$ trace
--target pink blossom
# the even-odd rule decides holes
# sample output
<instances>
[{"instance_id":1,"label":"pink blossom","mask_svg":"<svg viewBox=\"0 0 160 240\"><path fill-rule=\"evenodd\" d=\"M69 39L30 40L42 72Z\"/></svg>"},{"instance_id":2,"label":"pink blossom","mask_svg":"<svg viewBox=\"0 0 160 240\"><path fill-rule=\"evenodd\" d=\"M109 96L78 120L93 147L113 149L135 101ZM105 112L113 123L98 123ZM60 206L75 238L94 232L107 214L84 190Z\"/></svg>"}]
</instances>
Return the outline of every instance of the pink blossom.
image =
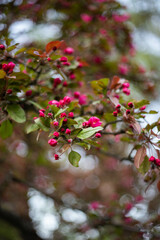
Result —
<instances>
[{"instance_id":1,"label":"pink blossom","mask_svg":"<svg viewBox=\"0 0 160 240\"><path fill-rule=\"evenodd\" d=\"M149 159L150 162L154 162L155 161L155 157L151 156Z\"/></svg>"},{"instance_id":2,"label":"pink blossom","mask_svg":"<svg viewBox=\"0 0 160 240\"><path fill-rule=\"evenodd\" d=\"M39 117L45 117L45 115L43 111L39 111Z\"/></svg>"},{"instance_id":3,"label":"pink blossom","mask_svg":"<svg viewBox=\"0 0 160 240\"><path fill-rule=\"evenodd\" d=\"M127 94L125 95L130 95L130 90L127 88L123 88L123 93Z\"/></svg>"},{"instance_id":4,"label":"pink blossom","mask_svg":"<svg viewBox=\"0 0 160 240\"><path fill-rule=\"evenodd\" d=\"M5 46L2 44L0 44L0 50L5 50Z\"/></svg>"},{"instance_id":5,"label":"pink blossom","mask_svg":"<svg viewBox=\"0 0 160 240\"><path fill-rule=\"evenodd\" d=\"M65 132L65 133L69 135L71 132L71 130L67 128Z\"/></svg>"},{"instance_id":6,"label":"pink blossom","mask_svg":"<svg viewBox=\"0 0 160 240\"><path fill-rule=\"evenodd\" d=\"M32 95L32 90L28 90L27 92L26 90L26 96L28 97Z\"/></svg>"},{"instance_id":7,"label":"pink blossom","mask_svg":"<svg viewBox=\"0 0 160 240\"><path fill-rule=\"evenodd\" d=\"M88 127L89 125L89 123L90 122L86 121L82 123L83 128L84 127Z\"/></svg>"},{"instance_id":8,"label":"pink blossom","mask_svg":"<svg viewBox=\"0 0 160 240\"><path fill-rule=\"evenodd\" d=\"M54 155L55 160L58 160L59 159L59 155L57 154Z\"/></svg>"},{"instance_id":9,"label":"pink blossom","mask_svg":"<svg viewBox=\"0 0 160 240\"><path fill-rule=\"evenodd\" d=\"M55 78L54 81L54 87L56 88L61 82L60 78Z\"/></svg>"},{"instance_id":10,"label":"pink blossom","mask_svg":"<svg viewBox=\"0 0 160 240\"><path fill-rule=\"evenodd\" d=\"M64 100L60 100L59 102L59 106L62 107L66 104L65 103Z\"/></svg>"},{"instance_id":11,"label":"pink blossom","mask_svg":"<svg viewBox=\"0 0 160 240\"><path fill-rule=\"evenodd\" d=\"M142 111L146 109L146 106L145 105L140 108L138 108Z\"/></svg>"},{"instance_id":12,"label":"pink blossom","mask_svg":"<svg viewBox=\"0 0 160 240\"><path fill-rule=\"evenodd\" d=\"M55 131L53 134L54 136L58 138L60 134L58 134L60 133Z\"/></svg>"},{"instance_id":13,"label":"pink blossom","mask_svg":"<svg viewBox=\"0 0 160 240\"><path fill-rule=\"evenodd\" d=\"M79 98L80 96L80 92L76 91L75 93L74 91L74 96L75 98Z\"/></svg>"},{"instance_id":14,"label":"pink blossom","mask_svg":"<svg viewBox=\"0 0 160 240\"><path fill-rule=\"evenodd\" d=\"M61 62L67 62L68 60L68 58L64 56L63 55L60 59Z\"/></svg>"},{"instance_id":15,"label":"pink blossom","mask_svg":"<svg viewBox=\"0 0 160 240\"><path fill-rule=\"evenodd\" d=\"M121 23L126 21L131 17L129 15L125 14L121 15L115 14L113 16L114 21Z\"/></svg>"},{"instance_id":16,"label":"pink blossom","mask_svg":"<svg viewBox=\"0 0 160 240\"><path fill-rule=\"evenodd\" d=\"M129 71L129 69L127 65L125 64L121 64L118 66L119 72L119 73L123 75L127 75Z\"/></svg>"},{"instance_id":17,"label":"pink blossom","mask_svg":"<svg viewBox=\"0 0 160 240\"><path fill-rule=\"evenodd\" d=\"M95 136L96 138L100 138L101 137L101 133L96 133Z\"/></svg>"},{"instance_id":18,"label":"pink blossom","mask_svg":"<svg viewBox=\"0 0 160 240\"><path fill-rule=\"evenodd\" d=\"M73 73L72 72L69 76L70 79L73 80L76 78L75 74Z\"/></svg>"},{"instance_id":19,"label":"pink blossom","mask_svg":"<svg viewBox=\"0 0 160 240\"><path fill-rule=\"evenodd\" d=\"M79 104L81 105L85 105L87 102L87 96L85 95L81 95L79 98Z\"/></svg>"},{"instance_id":20,"label":"pink blossom","mask_svg":"<svg viewBox=\"0 0 160 240\"><path fill-rule=\"evenodd\" d=\"M48 142L50 145L51 146L53 147L57 145L57 141L54 139L50 139Z\"/></svg>"},{"instance_id":21,"label":"pink blossom","mask_svg":"<svg viewBox=\"0 0 160 240\"><path fill-rule=\"evenodd\" d=\"M50 105L57 105L55 106L59 107L59 102L55 100L52 100L47 103Z\"/></svg>"},{"instance_id":22,"label":"pink blossom","mask_svg":"<svg viewBox=\"0 0 160 240\"><path fill-rule=\"evenodd\" d=\"M60 116L62 118L67 116L66 113L61 113Z\"/></svg>"},{"instance_id":23,"label":"pink blossom","mask_svg":"<svg viewBox=\"0 0 160 240\"><path fill-rule=\"evenodd\" d=\"M122 88L129 88L130 86L131 85L127 82L126 82L122 84Z\"/></svg>"},{"instance_id":24,"label":"pink blossom","mask_svg":"<svg viewBox=\"0 0 160 240\"><path fill-rule=\"evenodd\" d=\"M74 49L70 47L68 47L63 51L67 54L69 54L69 55L74 53Z\"/></svg>"},{"instance_id":25,"label":"pink blossom","mask_svg":"<svg viewBox=\"0 0 160 240\"><path fill-rule=\"evenodd\" d=\"M94 128L95 127L101 126L102 123L99 118L95 117L91 117L88 121L89 125L90 126Z\"/></svg>"},{"instance_id":26,"label":"pink blossom","mask_svg":"<svg viewBox=\"0 0 160 240\"><path fill-rule=\"evenodd\" d=\"M71 111L68 115L68 117L73 118L74 117L74 113L72 112Z\"/></svg>"},{"instance_id":27,"label":"pink blossom","mask_svg":"<svg viewBox=\"0 0 160 240\"><path fill-rule=\"evenodd\" d=\"M67 105L71 102L71 98L69 96L65 96L63 99L66 105Z\"/></svg>"},{"instance_id":28,"label":"pink blossom","mask_svg":"<svg viewBox=\"0 0 160 240\"><path fill-rule=\"evenodd\" d=\"M58 121L54 121L53 124L56 128L59 124Z\"/></svg>"},{"instance_id":29,"label":"pink blossom","mask_svg":"<svg viewBox=\"0 0 160 240\"><path fill-rule=\"evenodd\" d=\"M87 14L83 13L82 15L81 13L81 19L86 23L88 23L92 21L92 16L91 16Z\"/></svg>"},{"instance_id":30,"label":"pink blossom","mask_svg":"<svg viewBox=\"0 0 160 240\"><path fill-rule=\"evenodd\" d=\"M100 206L99 202L95 202L97 201L90 203L89 205L89 209L92 210L97 210Z\"/></svg>"}]
</instances>

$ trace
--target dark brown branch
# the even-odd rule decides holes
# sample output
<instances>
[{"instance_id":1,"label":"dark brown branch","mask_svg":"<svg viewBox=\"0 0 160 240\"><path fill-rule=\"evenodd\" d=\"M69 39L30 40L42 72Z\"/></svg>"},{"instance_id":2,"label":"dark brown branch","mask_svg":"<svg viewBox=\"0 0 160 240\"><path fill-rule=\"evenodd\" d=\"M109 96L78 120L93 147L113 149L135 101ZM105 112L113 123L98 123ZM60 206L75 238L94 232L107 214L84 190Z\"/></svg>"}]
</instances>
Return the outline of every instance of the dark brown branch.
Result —
<instances>
[{"instance_id":1,"label":"dark brown branch","mask_svg":"<svg viewBox=\"0 0 160 240\"><path fill-rule=\"evenodd\" d=\"M114 135L125 134L127 132L125 130L121 130L117 132L106 132L102 131L102 134L105 135Z\"/></svg>"},{"instance_id":2,"label":"dark brown branch","mask_svg":"<svg viewBox=\"0 0 160 240\"><path fill-rule=\"evenodd\" d=\"M42 238L38 236L31 223L31 222L26 219L23 218L7 210L3 209L0 206L0 218L4 220L19 230L24 240L42 240Z\"/></svg>"}]
</instances>

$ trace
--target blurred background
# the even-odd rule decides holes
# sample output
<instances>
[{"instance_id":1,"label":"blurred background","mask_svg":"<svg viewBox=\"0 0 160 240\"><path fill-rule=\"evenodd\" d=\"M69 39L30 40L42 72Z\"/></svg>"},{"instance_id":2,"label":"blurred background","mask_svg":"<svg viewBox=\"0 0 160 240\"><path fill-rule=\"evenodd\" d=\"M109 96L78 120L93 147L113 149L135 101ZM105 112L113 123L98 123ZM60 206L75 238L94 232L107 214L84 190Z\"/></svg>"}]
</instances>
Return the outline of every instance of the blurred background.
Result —
<instances>
[{"instance_id":1,"label":"blurred background","mask_svg":"<svg viewBox=\"0 0 160 240\"><path fill-rule=\"evenodd\" d=\"M74 147L82 156L79 169L75 168L66 161L67 151L57 163L53 158L52 152L46 145L45 139L41 138L39 142L35 142L36 134L26 135L17 127L14 136L5 142L0 140L1 162L0 180L3 187L0 187L1 205L22 219L30 219L40 239L54 240L64 239L74 240L97 239L107 240L130 239L142 239L149 240L153 237L150 231L143 233L143 226L154 232L160 233L160 226L157 219L160 213L159 194L155 183L146 191L147 184L143 180L143 176L138 175L135 169L129 161L118 162L116 157L125 158L132 148L127 144L119 142L117 137L117 145L114 144L115 138L106 139L105 149L109 154L105 156L96 150L91 150L86 153L81 147ZM14 43L20 43L20 48L36 46L44 49L46 44L50 41L64 39L67 46L75 48L75 55L89 63L91 67L85 69L86 73L86 81L117 75L127 78L130 82L136 99L147 98L152 102L150 108L159 111L159 75L160 43L159 39L160 31L159 23L160 17L160 1L154 0L138 0L98 1L86 0L73 1L61 0L57 1L51 0L0 0L0 31L2 43L5 36L12 38ZM88 227L88 220L93 219L105 213L116 218L118 222L122 220L127 224L132 223L141 228L142 234L135 238L134 233L128 236L128 232L124 232L111 226L98 228L94 227ZM18 225L12 224L3 218L3 212L0 212L0 239L9 240L36 239L31 235L22 237ZM10 170L25 180L25 184L17 181L3 185L4 180ZM126 16L127 21L118 22L112 22L112 17L119 14ZM159 114L147 117L147 121L152 122L159 118ZM120 64L129 68L125 73L121 71ZM89 209L82 210L85 203ZM115 25L121 24L119 30ZM152 224L155 219L155 228Z\"/></svg>"}]
</instances>

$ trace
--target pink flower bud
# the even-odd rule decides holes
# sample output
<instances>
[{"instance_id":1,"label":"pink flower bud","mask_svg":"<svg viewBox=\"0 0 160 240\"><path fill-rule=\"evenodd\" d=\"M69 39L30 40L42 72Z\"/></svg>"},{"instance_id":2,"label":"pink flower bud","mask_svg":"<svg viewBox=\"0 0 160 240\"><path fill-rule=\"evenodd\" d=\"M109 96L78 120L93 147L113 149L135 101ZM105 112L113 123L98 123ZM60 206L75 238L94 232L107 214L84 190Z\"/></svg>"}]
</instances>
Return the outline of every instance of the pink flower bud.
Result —
<instances>
[{"instance_id":1,"label":"pink flower bud","mask_svg":"<svg viewBox=\"0 0 160 240\"><path fill-rule=\"evenodd\" d=\"M58 138L60 134L58 134L60 133L55 131L53 134L54 136Z\"/></svg>"},{"instance_id":2,"label":"pink flower bud","mask_svg":"<svg viewBox=\"0 0 160 240\"><path fill-rule=\"evenodd\" d=\"M70 129L66 129L65 133L69 135L71 132L71 130Z\"/></svg>"},{"instance_id":3,"label":"pink flower bud","mask_svg":"<svg viewBox=\"0 0 160 240\"><path fill-rule=\"evenodd\" d=\"M126 82L122 84L122 88L129 88L130 86L131 85L127 82Z\"/></svg>"},{"instance_id":4,"label":"pink flower bud","mask_svg":"<svg viewBox=\"0 0 160 240\"><path fill-rule=\"evenodd\" d=\"M61 62L67 62L68 60L68 58L64 56L63 55L60 59Z\"/></svg>"},{"instance_id":5,"label":"pink flower bud","mask_svg":"<svg viewBox=\"0 0 160 240\"><path fill-rule=\"evenodd\" d=\"M71 65L70 62L62 62L62 65L66 66L70 66Z\"/></svg>"},{"instance_id":6,"label":"pink flower bud","mask_svg":"<svg viewBox=\"0 0 160 240\"><path fill-rule=\"evenodd\" d=\"M155 161L155 157L151 156L149 159L150 162L154 162Z\"/></svg>"},{"instance_id":7,"label":"pink flower bud","mask_svg":"<svg viewBox=\"0 0 160 240\"><path fill-rule=\"evenodd\" d=\"M78 99L80 96L80 92L76 91L78 92L74 92L74 97Z\"/></svg>"},{"instance_id":8,"label":"pink flower bud","mask_svg":"<svg viewBox=\"0 0 160 240\"><path fill-rule=\"evenodd\" d=\"M32 90L28 90L27 92L26 90L26 96L28 97L32 95Z\"/></svg>"},{"instance_id":9,"label":"pink flower bud","mask_svg":"<svg viewBox=\"0 0 160 240\"><path fill-rule=\"evenodd\" d=\"M129 102L128 105L130 108L134 108L132 107L134 106L132 102Z\"/></svg>"},{"instance_id":10,"label":"pink flower bud","mask_svg":"<svg viewBox=\"0 0 160 240\"><path fill-rule=\"evenodd\" d=\"M62 118L67 116L67 114L65 113L61 113L60 116Z\"/></svg>"},{"instance_id":11,"label":"pink flower bud","mask_svg":"<svg viewBox=\"0 0 160 240\"><path fill-rule=\"evenodd\" d=\"M84 21L82 22L88 23L92 21L92 16L91 16L87 14L83 13L82 15L81 13L81 19Z\"/></svg>"},{"instance_id":12,"label":"pink flower bud","mask_svg":"<svg viewBox=\"0 0 160 240\"><path fill-rule=\"evenodd\" d=\"M76 78L75 74L73 73L72 72L69 76L70 79L73 80Z\"/></svg>"},{"instance_id":13,"label":"pink flower bud","mask_svg":"<svg viewBox=\"0 0 160 240\"><path fill-rule=\"evenodd\" d=\"M96 138L100 138L101 137L101 133L96 133L95 136Z\"/></svg>"},{"instance_id":14,"label":"pink flower bud","mask_svg":"<svg viewBox=\"0 0 160 240\"><path fill-rule=\"evenodd\" d=\"M72 112L71 111L68 115L68 117L73 118L74 117L74 113Z\"/></svg>"},{"instance_id":15,"label":"pink flower bud","mask_svg":"<svg viewBox=\"0 0 160 240\"><path fill-rule=\"evenodd\" d=\"M67 54L69 54L69 55L74 53L74 49L70 47L68 47L63 51Z\"/></svg>"},{"instance_id":16,"label":"pink flower bud","mask_svg":"<svg viewBox=\"0 0 160 240\"><path fill-rule=\"evenodd\" d=\"M62 107L66 104L65 103L64 100L60 100L59 102L59 106Z\"/></svg>"},{"instance_id":17,"label":"pink flower bud","mask_svg":"<svg viewBox=\"0 0 160 240\"><path fill-rule=\"evenodd\" d=\"M49 63L51 60L51 58L49 57L47 59Z\"/></svg>"},{"instance_id":18,"label":"pink flower bud","mask_svg":"<svg viewBox=\"0 0 160 240\"><path fill-rule=\"evenodd\" d=\"M61 132L64 132L66 130L63 128L61 128Z\"/></svg>"},{"instance_id":19,"label":"pink flower bud","mask_svg":"<svg viewBox=\"0 0 160 240\"><path fill-rule=\"evenodd\" d=\"M6 93L9 95L12 94L13 90L12 92L12 89L8 89Z\"/></svg>"},{"instance_id":20,"label":"pink flower bud","mask_svg":"<svg viewBox=\"0 0 160 240\"><path fill-rule=\"evenodd\" d=\"M130 95L130 89L126 88L123 88L123 93L127 95Z\"/></svg>"},{"instance_id":21,"label":"pink flower bud","mask_svg":"<svg viewBox=\"0 0 160 240\"><path fill-rule=\"evenodd\" d=\"M118 113L119 112L115 111L113 112L113 116L117 117Z\"/></svg>"},{"instance_id":22,"label":"pink flower bud","mask_svg":"<svg viewBox=\"0 0 160 240\"><path fill-rule=\"evenodd\" d=\"M67 105L71 102L71 98L67 96L66 95L63 99L66 105Z\"/></svg>"},{"instance_id":23,"label":"pink flower bud","mask_svg":"<svg viewBox=\"0 0 160 240\"><path fill-rule=\"evenodd\" d=\"M146 109L146 106L145 105L140 108L138 108L142 111Z\"/></svg>"},{"instance_id":24,"label":"pink flower bud","mask_svg":"<svg viewBox=\"0 0 160 240\"><path fill-rule=\"evenodd\" d=\"M58 121L54 121L53 124L56 128L59 124Z\"/></svg>"},{"instance_id":25,"label":"pink flower bud","mask_svg":"<svg viewBox=\"0 0 160 240\"><path fill-rule=\"evenodd\" d=\"M5 46L2 44L0 44L0 50L5 50Z\"/></svg>"},{"instance_id":26,"label":"pink flower bud","mask_svg":"<svg viewBox=\"0 0 160 240\"><path fill-rule=\"evenodd\" d=\"M126 111L127 116L129 113L130 115L130 110L128 108Z\"/></svg>"},{"instance_id":27,"label":"pink flower bud","mask_svg":"<svg viewBox=\"0 0 160 240\"><path fill-rule=\"evenodd\" d=\"M53 147L57 145L57 141L54 139L50 139L48 142L50 145L51 146Z\"/></svg>"},{"instance_id":28,"label":"pink flower bud","mask_svg":"<svg viewBox=\"0 0 160 240\"><path fill-rule=\"evenodd\" d=\"M38 119L36 118L38 117L33 117L34 120Z\"/></svg>"},{"instance_id":29,"label":"pink flower bud","mask_svg":"<svg viewBox=\"0 0 160 240\"><path fill-rule=\"evenodd\" d=\"M15 66L16 65L12 62L9 62L8 64L8 68L9 70L13 70Z\"/></svg>"},{"instance_id":30,"label":"pink flower bud","mask_svg":"<svg viewBox=\"0 0 160 240\"><path fill-rule=\"evenodd\" d=\"M159 166L160 166L160 159L156 159L155 162L156 165Z\"/></svg>"},{"instance_id":31,"label":"pink flower bud","mask_svg":"<svg viewBox=\"0 0 160 240\"><path fill-rule=\"evenodd\" d=\"M64 87L67 87L68 85L67 81L64 81L63 84Z\"/></svg>"},{"instance_id":32,"label":"pink flower bud","mask_svg":"<svg viewBox=\"0 0 160 240\"><path fill-rule=\"evenodd\" d=\"M66 117L63 121L64 124L67 123L67 122L68 121Z\"/></svg>"},{"instance_id":33,"label":"pink flower bud","mask_svg":"<svg viewBox=\"0 0 160 240\"><path fill-rule=\"evenodd\" d=\"M55 160L58 160L59 159L59 155L57 154L54 155Z\"/></svg>"},{"instance_id":34,"label":"pink flower bud","mask_svg":"<svg viewBox=\"0 0 160 240\"><path fill-rule=\"evenodd\" d=\"M40 111L39 112L39 117L45 117L45 116L44 112Z\"/></svg>"},{"instance_id":35,"label":"pink flower bud","mask_svg":"<svg viewBox=\"0 0 160 240\"><path fill-rule=\"evenodd\" d=\"M72 141L72 139L68 139L68 143L71 143Z\"/></svg>"},{"instance_id":36,"label":"pink flower bud","mask_svg":"<svg viewBox=\"0 0 160 240\"><path fill-rule=\"evenodd\" d=\"M48 115L51 119L53 116L53 114L52 113L48 113Z\"/></svg>"},{"instance_id":37,"label":"pink flower bud","mask_svg":"<svg viewBox=\"0 0 160 240\"><path fill-rule=\"evenodd\" d=\"M121 105L119 103L116 107L116 109L122 108L121 107Z\"/></svg>"}]
</instances>

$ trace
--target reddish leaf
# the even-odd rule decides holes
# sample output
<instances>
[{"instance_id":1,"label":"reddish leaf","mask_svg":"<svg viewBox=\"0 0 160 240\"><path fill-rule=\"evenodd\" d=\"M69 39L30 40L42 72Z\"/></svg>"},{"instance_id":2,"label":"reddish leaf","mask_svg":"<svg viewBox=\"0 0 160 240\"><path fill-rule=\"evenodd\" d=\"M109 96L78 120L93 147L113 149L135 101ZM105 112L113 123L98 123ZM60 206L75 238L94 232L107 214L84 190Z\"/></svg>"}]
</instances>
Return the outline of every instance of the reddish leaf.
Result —
<instances>
[{"instance_id":1,"label":"reddish leaf","mask_svg":"<svg viewBox=\"0 0 160 240\"><path fill-rule=\"evenodd\" d=\"M46 52L48 53L53 50L54 47L58 49L59 47L60 49L61 44L62 46L63 41L53 41L49 42L46 46Z\"/></svg>"},{"instance_id":2,"label":"reddish leaf","mask_svg":"<svg viewBox=\"0 0 160 240\"><path fill-rule=\"evenodd\" d=\"M160 193L160 179L157 183L157 188Z\"/></svg>"},{"instance_id":3,"label":"reddish leaf","mask_svg":"<svg viewBox=\"0 0 160 240\"><path fill-rule=\"evenodd\" d=\"M131 125L132 128L139 134L141 134L141 127L139 123L137 122L133 116L129 114L127 116L126 111L123 115L123 117L124 121Z\"/></svg>"},{"instance_id":4,"label":"reddish leaf","mask_svg":"<svg viewBox=\"0 0 160 240\"><path fill-rule=\"evenodd\" d=\"M117 89L121 87L121 86L125 81L125 79L122 79L117 76L114 76L111 81L110 84L109 88L110 90L115 89Z\"/></svg>"},{"instance_id":5,"label":"reddish leaf","mask_svg":"<svg viewBox=\"0 0 160 240\"><path fill-rule=\"evenodd\" d=\"M135 168L139 168L144 159L144 158L146 155L146 149L143 145L142 147L138 149L136 154L134 158L134 165L137 167Z\"/></svg>"}]
</instances>

